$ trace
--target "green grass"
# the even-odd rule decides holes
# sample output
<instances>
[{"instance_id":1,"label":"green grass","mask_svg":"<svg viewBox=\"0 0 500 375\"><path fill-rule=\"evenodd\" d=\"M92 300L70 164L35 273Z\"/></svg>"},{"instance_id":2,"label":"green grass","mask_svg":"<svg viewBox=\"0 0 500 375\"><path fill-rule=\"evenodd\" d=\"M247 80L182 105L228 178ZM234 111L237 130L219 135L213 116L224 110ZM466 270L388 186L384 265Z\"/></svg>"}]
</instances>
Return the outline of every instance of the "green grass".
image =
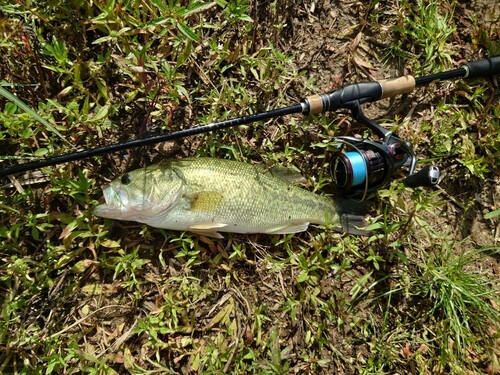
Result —
<instances>
[{"instance_id":1,"label":"green grass","mask_svg":"<svg viewBox=\"0 0 500 375\"><path fill-rule=\"evenodd\" d=\"M402 5L396 25L392 30L397 32L401 38L391 45L389 49L389 56L393 58L409 57L410 54L417 56L415 70L416 75L432 74L433 72L449 68L453 60L454 51L451 44L453 35L457 32L456 27L453 21L453 16L456 11L456 4L452 1L439 2L437 1L416 1L414 5L408 1L403 1Z\"/></svg>"},{"instance_id":2,"label":"green grass","mask_svg":"<svg viewBox=\"0 0 500 375\"><path fill-rule=\"evenodd\" d=\"M221 241L129 223L113 223L90 214L102 196L101 186L125 171L167 158L210 156L293 168L302 172L309 190L329 195L332 191L327 165L334 146L331 136L364 132L345 116L335 113L317 117L289 117L177 141L173 144L139 149L37 171L29 181L22 175L0 181L0 373L35 373L142 374L165 373L403 373L498 373L499 308L498 273L498 203L494 195L499 178L500 119L498 90L487 80L436 83L416 91L389 109L376 103L368 110L414 144L419 158L439 165L447 175L438 189L409 189L397 180L377 192L372 235L366 238L336 233L326 228L312 228L304 234L282 236L230 235ZM455 1L372 2L355 9L341 2L338 9L324 9L320 3L227 1L74 1L69 2L39 1L0 4L0 145L0 166L179 129L288 105L334 84L367 81L366 70L360 69L360 61L368 62L385 77L396 71L421 75L454 68L461 62L500 53L498 12L476 12Z\"/></svg>"}]
</instances>

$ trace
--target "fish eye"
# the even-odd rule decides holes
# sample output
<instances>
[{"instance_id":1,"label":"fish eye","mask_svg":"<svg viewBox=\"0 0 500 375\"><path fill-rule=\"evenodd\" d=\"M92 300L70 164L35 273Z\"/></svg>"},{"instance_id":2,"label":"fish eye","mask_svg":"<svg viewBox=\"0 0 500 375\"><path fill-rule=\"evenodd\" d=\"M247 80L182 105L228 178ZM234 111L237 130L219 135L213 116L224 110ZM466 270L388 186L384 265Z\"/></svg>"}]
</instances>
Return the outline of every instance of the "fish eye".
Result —
<instances>
[{"instance_id":1,"label":"fish eye","mask_svg":"<svg viewBox=\"0 0 500 375\"><path fill-rule=\"evenodd\" d=\"M123 185L127 185L131 182L131 178L130 178L129 174L124 174L121 178L120 180Z\"/></svg>"}]
</instances>

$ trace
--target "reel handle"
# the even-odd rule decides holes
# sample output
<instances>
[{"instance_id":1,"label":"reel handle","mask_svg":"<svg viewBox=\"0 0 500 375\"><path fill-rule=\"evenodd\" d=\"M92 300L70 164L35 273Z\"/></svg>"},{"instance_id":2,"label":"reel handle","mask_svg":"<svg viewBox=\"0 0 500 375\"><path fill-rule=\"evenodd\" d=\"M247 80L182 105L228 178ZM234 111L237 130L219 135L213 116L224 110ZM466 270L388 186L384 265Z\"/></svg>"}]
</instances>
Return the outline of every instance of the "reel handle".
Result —
<instances>
[{"instance_id":1,"label":"reel handle","mask_svg":"<svg viewBox=\"0 0 500 375\"><path fill-rule=\"evenodd\" d=\"M436 166L432 165L427 165L418 172L411 175L406 178L403 182L406 186L411 187L431 187L437 184L439 180L440 175L440 171Z\"/></svg>"}]
</instances>

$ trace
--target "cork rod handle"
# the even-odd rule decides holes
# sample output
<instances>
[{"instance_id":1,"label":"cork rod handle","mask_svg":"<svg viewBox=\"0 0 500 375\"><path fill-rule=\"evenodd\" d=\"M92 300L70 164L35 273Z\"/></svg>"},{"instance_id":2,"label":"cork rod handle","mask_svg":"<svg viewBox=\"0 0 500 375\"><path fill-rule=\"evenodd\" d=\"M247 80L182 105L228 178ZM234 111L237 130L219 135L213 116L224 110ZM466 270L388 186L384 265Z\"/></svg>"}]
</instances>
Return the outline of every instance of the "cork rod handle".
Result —
<instances>
[{"instance_id":1,"label":"cork rod handle","mask_svg":"<svg viewBox=\"0 0 500 375\"><path fill-rule=\"evenodd\" d=\"M390 79L386 79L378 81L382 88L382 94L381 99L382 99L399 95L412 92L416 85L414 76L409 75L399 77Z\"/></svg>"}]
</instances>

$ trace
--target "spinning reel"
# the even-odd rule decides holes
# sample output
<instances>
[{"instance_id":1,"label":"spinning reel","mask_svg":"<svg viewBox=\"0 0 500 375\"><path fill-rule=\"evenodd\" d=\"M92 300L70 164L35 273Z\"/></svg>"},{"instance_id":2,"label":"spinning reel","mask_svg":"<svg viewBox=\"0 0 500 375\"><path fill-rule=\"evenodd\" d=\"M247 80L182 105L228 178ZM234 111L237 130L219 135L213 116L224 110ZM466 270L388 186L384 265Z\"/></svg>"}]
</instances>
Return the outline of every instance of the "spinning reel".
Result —
<instances>
[{"instance_id":1,"label":"spinning reel","mask_svg":"<svg viewBox=\"0 0 500 375\"><path fill-rule=\"evenodd\" d=\"M375 191L388 183L396 173L406 166L408 167L408 175L404 181L405 185L412 187L422 186L431 187L439 181L440 173L438 168L432 165L427 166L415 174L415 170L417 159L411 143L402 139L395 134L369 119L362 113L360 108L357 104L353 110L355 118L369 128L380 139L376 141L366 138L362 139L346 136L334 137L334 141L339 142L339 150L332 155L330 162L330 173L333 182L338 191L348 197L364 200L368 193Z\"/></svg>"}]
</instances>

